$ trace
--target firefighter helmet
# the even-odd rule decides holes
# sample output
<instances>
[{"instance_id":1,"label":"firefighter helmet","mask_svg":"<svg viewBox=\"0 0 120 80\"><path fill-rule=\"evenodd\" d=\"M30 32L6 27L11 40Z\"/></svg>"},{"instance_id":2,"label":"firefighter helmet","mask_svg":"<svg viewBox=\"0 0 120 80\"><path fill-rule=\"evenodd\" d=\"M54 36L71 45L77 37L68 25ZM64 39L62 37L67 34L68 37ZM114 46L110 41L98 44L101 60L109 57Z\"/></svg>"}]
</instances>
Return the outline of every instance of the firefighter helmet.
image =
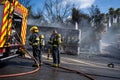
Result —
<instances>
[{"instance_id":1,"label":"firefighter helmet","mask_svg":"<svg viewBox=\"0 0 120 80\"><path fill-rule=\"evenodd\" d=\"M39 32L38 27L36 26L32 26L30 29L31 32Z\"/></svg>"},{"instance_id":2,"label":"firefighter helmet","mask_svg":"<svg viewBox=\"0 0 120 80\"><path fill-rule=\"evenodd\" d=\"M55 30L53 30L53 34L57 34L57 31Z\"/></svg>"},{"instance_id":3,"label":"firefighter helmet","mask_svg":"<svg viewBox=\"0 0 120 80\"><path fill-rule=\"evenodd\" d=\"M61 34L57 34L58 37L61 38Z\"/></svg>"},{"instance_id":4,"label":"firefighter helmet","mask_svg":"<svg viewBox=\"0 0 120 80\"><path fill-rule=\"evenodd\" d=\"M44 39L44 35L40 34L39 38L40 37L42 39Z\"/></svg>"}]
</instances>

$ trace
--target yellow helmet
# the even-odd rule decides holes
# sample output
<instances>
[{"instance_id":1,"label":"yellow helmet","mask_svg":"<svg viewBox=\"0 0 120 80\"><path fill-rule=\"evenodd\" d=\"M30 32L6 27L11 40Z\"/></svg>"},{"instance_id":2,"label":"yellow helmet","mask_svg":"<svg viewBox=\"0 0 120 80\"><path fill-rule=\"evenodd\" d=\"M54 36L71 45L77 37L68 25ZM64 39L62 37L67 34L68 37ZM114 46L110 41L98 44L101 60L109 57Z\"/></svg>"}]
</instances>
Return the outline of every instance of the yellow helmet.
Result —
<instances>
[{"instance_id":1,"label":"yellow helmet","mask_svg":"<svg viewBox=\"0 0 120 80\"><path fill-rule=\"evenodd\" d=\"M31 32L39 32L38 27L36 26L32 26L30 29Z\"/></svg>"},{"instance_id":2,"label":"yellow helmet","mask_svg":"<svg viewBox=\"0 0 120 80\"><path fill-rule=\"evenodd\" d=\"M61 34L57 34L58 37L61 38Z\"/></svg>"},{"instance_id":3,"label":"yellow helmet","mask_svg":"<svg viewBox=\"0 0 120 80\"><path fill-rule=\"evenodd\" d=\"M42 39L44 39L44 35L40 34L39 38L40 37Z\"/></svg>"}]
</instances>

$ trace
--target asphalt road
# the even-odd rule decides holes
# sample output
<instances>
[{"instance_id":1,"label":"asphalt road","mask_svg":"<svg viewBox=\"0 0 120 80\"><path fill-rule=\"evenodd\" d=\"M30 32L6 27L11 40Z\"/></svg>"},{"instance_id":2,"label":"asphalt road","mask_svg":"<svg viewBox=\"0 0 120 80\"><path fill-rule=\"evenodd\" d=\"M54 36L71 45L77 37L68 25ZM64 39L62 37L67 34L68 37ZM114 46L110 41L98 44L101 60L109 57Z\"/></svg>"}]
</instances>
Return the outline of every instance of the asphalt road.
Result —
<instances>
[{"instance_id":1,"label":"asphalt road","mask_svg":"<svg viewBox=\"0 0 120 80\"><path fill-rule=\"evenodd\" d=\"M69 55L61 54L61 66L66 67L70 69L71 69L75 70L80 71L87 74L92 77L96 80L120 80L120 60L112 58L104 57L99 55L95 55L81 54L78 56ZM82 75L77 74L73 72L65 70L59 68L55 68L48 65L42 64L42 65L39 71L33 74L21 76L13 77L4 78L0 78L0 80L90 80ZM32 65L34 62L32 60L19 58L16 58L9 60L0 65L0 75L7 74L9 74L23 72L29 71L34 69L34 67L32 67ZM48 63L52 64L52 59L50 56L50 60L47 60L46 54L45 52L42 56L43 61ZM111 62L112 62L113 62L115 66L114 68L111 68L106 65Z\"/></svg>"}]
</instances>

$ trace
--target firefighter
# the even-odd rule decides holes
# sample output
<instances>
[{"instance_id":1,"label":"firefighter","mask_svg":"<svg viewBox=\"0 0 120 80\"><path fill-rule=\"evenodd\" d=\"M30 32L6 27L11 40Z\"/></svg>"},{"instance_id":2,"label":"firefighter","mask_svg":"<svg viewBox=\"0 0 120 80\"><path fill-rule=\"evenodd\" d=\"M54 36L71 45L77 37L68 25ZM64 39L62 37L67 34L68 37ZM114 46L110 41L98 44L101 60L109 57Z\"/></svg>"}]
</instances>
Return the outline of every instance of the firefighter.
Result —
<instances>
[{"instance_id":1,"label":"firefighter","mask_svg":"<svg viewBox=\"0 0 120 80\"><path fill-rule=\"evenodd\" d=\"M62 44L61 39L61 35L56 32L58 31L54 30L50 38L49 44L53 45L52 46L52 53L53 61L53 65L54 67L58 67L60 64L60 53L59 49L61 42Z\"/></svg>"},{"instance_id":2,"label":"firefighter","mask_svg":"<svg viewBox=\"0 0 120 80\"><path fill-rule=\"evenodd\" d=\"M29 38L29 44L32 46L33 50L33 55L35 59L39 61L40 65L41 64L40 50L39 43L39 34L38 33L39 31L37 26L32 26L30 29L30 30L32 33ZM37 64L36 61L34 65L33 63L33 67L39 66L39 64Z\"/></svg>"},{"instance_id":3,"label":"firefighter","mask_svg":"<svg viewBox=\"0 0 120 80\"><path fill-rule=\"evenodd\" d=\"M44 35L41 34L41 33L39 37L40 40L39 40L39 45L40 45L40 56L39 56L40 58L39 59L41 59L41 60L38 61L41 61L41 64L42 64L42 61L41 61L42 60L42 54L41 55L44 46L45 46Z\"/></svg>"},{"instance_id":4,"label":"firefighter","mask_svg":"<svg viewBox=\"0 0 120 80\"><path fill-rule=\"evenodd\" d=\"M44 35L40 34L39 39L40 37L40 49L41 49L45 46Z\"/></svg>"}]
</instances>

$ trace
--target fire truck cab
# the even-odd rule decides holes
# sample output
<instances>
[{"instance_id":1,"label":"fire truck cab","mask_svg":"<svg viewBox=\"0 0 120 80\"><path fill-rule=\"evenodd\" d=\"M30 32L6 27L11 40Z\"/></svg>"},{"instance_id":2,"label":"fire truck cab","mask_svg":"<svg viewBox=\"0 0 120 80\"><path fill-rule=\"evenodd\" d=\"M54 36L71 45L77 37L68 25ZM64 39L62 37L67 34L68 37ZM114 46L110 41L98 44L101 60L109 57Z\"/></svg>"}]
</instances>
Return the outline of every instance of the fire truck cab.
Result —
<instances>
[{"instance_id":1,"label":"fire truck cab","mask_svg":"<svg viewBox=\"0 0 120 80\"><path fill-rule=\"evenodd\" d=\"M3 60L4 60L20 55L16 52L21 48L21 46L25 45L26 40L26 36L27 22L27 18L28 12L27 8L26 8L21 4L17 1L19 0L0 0L0 61Z\"/></svg>"}]
</instances>

